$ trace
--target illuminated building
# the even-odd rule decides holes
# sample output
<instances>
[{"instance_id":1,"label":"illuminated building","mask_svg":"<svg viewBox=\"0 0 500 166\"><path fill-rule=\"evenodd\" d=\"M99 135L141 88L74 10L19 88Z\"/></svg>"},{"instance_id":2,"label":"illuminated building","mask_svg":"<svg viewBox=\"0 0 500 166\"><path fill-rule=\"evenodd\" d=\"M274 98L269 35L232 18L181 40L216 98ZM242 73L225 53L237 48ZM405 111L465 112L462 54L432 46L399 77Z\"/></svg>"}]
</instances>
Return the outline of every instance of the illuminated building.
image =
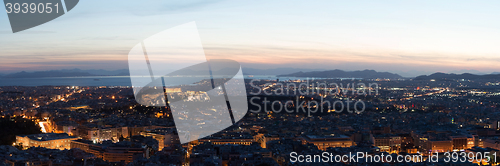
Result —
<instances>
[{"instance_id":1,"label":"illuminated building","mask_svg":"<svg viewBox=\"0 0 500 166\"><path fill-rule=\"evenodd\" d=\"M464 150L469 148L470 147L469 140L467 136L452 136L449 138L451 138L453 145L453 150ZM474 142L472 141L471 141L472 143Z\"/></svg>"},{"instance_id":2,"label":"illuminated building","mask_svg":"<svg viewBox=\"0 0 500 166\"><path fill-rule=\"evenodd\" d=\"M476 136L472 135L474 136L468 136L467 139L467 149L469 149L477 145L475 145Z\"/></svg>"},{"instance_id":3,"label":"illuminated building","mask_svg":"<svg viewBox=\"0 0 500 166\"><path fill-rule=\"evenodd\" d=\"M175 128L161 128L157 129L146 131L141 132L141 135L147 137L152 137L158 141L158 150L160 151L165 147L172 147L176 144L180 144L179 138Z\"/></svg>"},{"instance_id":4,"label":"illuminated building","mask_svg":"<svg viewBox=\"0 0 500 166\"><path fill-rule=\"evenodd\" d=\"M422 151L435 153L436 152L440 153L443 152L449 152L453 150L454 141L453 143L452 138L447 132L441 132L431 131L433 132L428 132L419 136L419 144L420 148ZM458 146L462 146L464 145L464 141L461 136L458 136L456 140L456 145ZM467 139L465 139L465 144L467 144Z\"/></svg>"},{"instance_id":5,"label":"illuminated building","mask_svg":"<svg viewBox=\"0 0 500 166\"><path fill-rule=\"evenodd\" d=\"M426 149L426 150L433 153L436 152L448 152L452 151L452 148L453 144L451 140L430 140L427 142Z\"/></svg>"},{"instance_id":6,"label":"illuminated building","mask_svg":"<svg viewBox=\"0 0 500 166\"><path fill-rule=\"evenodd\" d=\"M41 121L37 124L40 126L42 132L45 133L49 133L53 131L53 128L50 121Z\"/></svg>"},{"instance_id":7,"label":"illuminated building","mask_svg":"<svg viewBox=\"0 0 500 166\"><path fill-rule=\"evenodd\" d=\"M78 123L77 123L73 121L57 121L59 122L54 122L54 127L55 131L53 132L58 133L67 133L69 135L74 135L77 127L78 127Z\"/></svg>"},{"instance_id":8,"label":"illuminated building","mask_svg":"<svg viewBox=\"0 0 500 166\"><path fill-rule=\"evenodd\" d=\"M382 134L384 135L377 135L373 136L372 140L374 144L374 146L379 147L381 152L388 152L392 153L396 152L396 153L400 151L401 145L402 140L400 136L394 135Z\"/></svg>"},{"instance_id":9,"label":"illuminated building","mask_svg":"<svg viewBox=\"0 0 500 166\"><path fill-rule=\"evenodd\" d=\"M323 150L323 151L330 147L350 147L354 145L354 143L350 137L343 135L331 134L333 135L327 136L323 136L307 135L302 137L302 142L304 145L308 143L309 143L313 144L317 146L319 150Z\"/></svg>"},{"instance_id":10,"label":"illuminated building","mask_svg":"<svg viewBox=\"0 0 500 166\"><path fill-rule=\"evenodd\" d=\"M78 139L80 140L75 140L71 141L71 148L78 148L88 153L94 154L97 157L109 162L122 162L129 163L137 159L144 157L148 157L145 149L139 144L133 144L127 141L116 143L111 143L110 141L106 141L102 143L93 143L92 141L84 140Z\"/></svg>"},{"instance_id":11,"label":"illuminated building","mask_svg":"<svg viewBox=\"0 0 500 166\"><path fill-rule=\"evenodd\" d=\"M84 139L99 142L109 140L117 141L121 137L128 138L129 136L129 132L128 127L124 127L106 128L100 128L83 126L79 126L76 133L79 135L76 135Z\"/></svg>"},{"instance_id":12,"label":"illuminated building","mask_svg":"<svg viewBox=\"0 0 500 166\"><path fill-rule=\"evenodd\" d=\"M91 109L91 107L87 105L83 105L79 106L74 106L66 108L67 109L73 111L79 110L82 109Z\"/></svg>"},{"instance_id":13,"label":"illuminated building","mask_svg":"<svg viewBox=\"0 0 500 166\"><path fill-rule=\"evenodd\" d=\"M165 88L165 92L168 93L181 93L182 92L181 88Z\"/></svg>"},{"instance_id":14,"label":"illuminated building","mask_svg":"<svg viewBox=\"0 0 500 166\"><path fill-rule=\"evenodd\" d=\"M267 148L267 142L277 140L281 139L280 138L278 135L264 134L259 134L255 136L255 140L259 143L262 148Z\"/></svg>"},{"instance_id":15,"label":"illuminated building","mask_svg":"<svg viewBox=\"0 0 500 166\"><path fill-rule=\"evenodd\" d=\"M413 137L412 134L408 133L403 133L405 134L398 134L401 138L401 150L399 151L410 153L417 153L418 149L416 148L415 147L415 142Z\"/></svg>"},{"instance_id":16,"label":"illuminated building","mask_svg":"<svg viewBox=\"0 0 500 166\"><path fill-rule=\"evenodd\" d=\"M57 133L43 133L45 134L24 135L22 135L16 136L16 144L18 145L22 145L23 149L27 149L31 147L43 147L49 149L60 149L58 150L70 149L70 143L72 140L76 140L79 138L68 136L67 134L63 133L59 134Z\"/></svg>"},{"instance_id":17,"label":"illuminated building","mask_svg":"<svg viewBox=\"0 0 500 166\"><path fill-rule=\"evenodd\" d=\"M213 145L223 145L227 144L244 145L250 145L255 142L255 140L250 134L246 133L223 133L223 134L215 136L206 137L198 140L198 143L201 144L205 143L209 143Z\"/></svg>"}]
</instances>

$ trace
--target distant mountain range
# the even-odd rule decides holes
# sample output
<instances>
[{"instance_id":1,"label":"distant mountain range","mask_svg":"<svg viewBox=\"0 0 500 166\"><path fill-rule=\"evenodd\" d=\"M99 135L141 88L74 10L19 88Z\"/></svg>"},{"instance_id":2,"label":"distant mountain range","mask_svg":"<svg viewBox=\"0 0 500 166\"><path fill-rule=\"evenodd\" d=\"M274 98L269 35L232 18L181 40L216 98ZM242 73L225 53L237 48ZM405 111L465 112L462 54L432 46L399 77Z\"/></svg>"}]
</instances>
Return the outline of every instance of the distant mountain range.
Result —
<instances>
[{"instance_id":1,"label":"distant mountain range","mask_svg":"<svg viewBox=\"0 0 500 166\"><path fill-rule=\"evenodd\" d=\"M440 73L436 73L429 75L422 75L415 78L413 79L416 80L432 80L430 79L439 80L457 80L464 79L469 80L488 79L500 79L500 73L496 72L495 72L491 74L480 75L467 73L459 74L454 74Z\"/></svg>"},{"instance_id":2,"label":"distant mountain range","mask_svg":"<svg viewBox=\"0 0 500 166\"><path fill-rule=\"evenodd\" d=\"M2 76L2 77L7 78L35 78L54 77L78 77L99 76L128 76L130 72L126 69L109 71L107 70L87 70L75 69L71 69L69 70L60 70L42 71L28 72L24 71L16 73L8 74Z\"/></svg>"},{"instance_id":3,"label":"distant mountain range","mask_svg":"<svg viewBox=\"0 0 500 166\"><path fill-rule=\"evenodd\" d=\"M346 71L340 70L336 69L338 70L319 71L303 72L291 73L293 74L277 75L280 77L310 77L331 78L362 78L366 79L379 78L396 79L403 78L403 77L397 74L386 72L378 72L374 70L352 71Z\"/></svg>"},{"instance_id":4,"label":"distant mountain range","mask_svg":"<svg viewBox=\"0 0 500 166\"><path fill-rule=\"evenodd\" d=\"M393 79L404 78L400 75L387 72L378 72L374 70L351 71L333 70L322 71L315 69L285 68L265 69L243 68L242 70L244 75L276 75L280 77L309 77L332 78L363 78L367 79L374 78L386 78ZM7 78L32 78L55 77L74 77L109 76L129 76L129 69L111 70L106 70L100 69L98 70L66 69L64 70L36 71L32 72L26 72L26 71L8 74L0 73L0 77ZM460 74L435 73L430 75L421 75L414 78L414 80L452 80L465 79L469 80L482 79L500 79L500 72L494 72L490 74L472 74L468 73ZM178 74L185 74L192 75L198 73L195 71L185 70ZM232 74L223 70L218 73L225 74Z\"/></svg>"}]
</instances>

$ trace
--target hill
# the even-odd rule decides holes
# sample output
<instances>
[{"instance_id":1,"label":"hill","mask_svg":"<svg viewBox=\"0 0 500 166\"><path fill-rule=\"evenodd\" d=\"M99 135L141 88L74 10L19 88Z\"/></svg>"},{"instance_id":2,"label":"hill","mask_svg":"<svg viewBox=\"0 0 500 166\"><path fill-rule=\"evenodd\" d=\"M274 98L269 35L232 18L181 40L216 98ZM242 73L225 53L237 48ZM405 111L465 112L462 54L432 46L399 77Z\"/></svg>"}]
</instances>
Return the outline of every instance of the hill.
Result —
<instances>
[{"instance_id":1,"label":"hill","mask_svg":"<svg viewBox=\"0 0 500 166\"><path fill-rule=\"evenodd\" d=\"M467 73L459 74L453 74L442 73L438 72L430 75L422 75L415 78L413 79L416 80L432 80L430 79L439 80L458 80L462 79L469 80L488 79L500 79L500 74L493 74L479 75Z\"/></svg>"},{"instance_id":2,"label":"hill","mask_svg":"<svg viewBox=\"0 0 500 166\"><path fill-rule=\"evenodd\" d=\"M386 72L378 72L374 70L352 71L346 71L340 70L336 69L338 70L319 71L305 72L299 72L290 74L282 75L278 75L278 77L309 77L330 78L359 78L368 79L379 78L396 79L403 78L403 77L397 74Z\"/></svg>"}]
</instances>

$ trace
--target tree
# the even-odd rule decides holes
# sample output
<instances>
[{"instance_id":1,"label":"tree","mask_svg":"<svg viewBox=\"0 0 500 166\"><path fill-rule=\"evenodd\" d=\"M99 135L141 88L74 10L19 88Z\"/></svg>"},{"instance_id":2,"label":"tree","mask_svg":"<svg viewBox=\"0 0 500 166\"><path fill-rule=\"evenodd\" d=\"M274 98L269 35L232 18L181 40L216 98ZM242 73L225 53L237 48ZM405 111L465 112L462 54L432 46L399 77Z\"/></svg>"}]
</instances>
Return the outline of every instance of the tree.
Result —
<instances>
[{"instance_id":1,"label":"tree","mask_svg":"<svg viewBox=\"0 0 500 166\"><path fill-rule=\"evenodd\" d=\"M120 135L119 139L119 143L120 142L124 141L125 137L124 139L123 135Z\"/></svg>"},{"instance_id":2,"label":"tree","mask_svg":"<svg viewBox=\"0 0 500 166\"><path fill-rule=\"evenodd\" d=\"M21 118L21 117L12 118L8 117L10 118L0 118L0 145L12 145L15 141L16 139L16 135L21 135L38 134L42 133L39 126L33 121L28 119Z\"/></svg>"}]
</instances>

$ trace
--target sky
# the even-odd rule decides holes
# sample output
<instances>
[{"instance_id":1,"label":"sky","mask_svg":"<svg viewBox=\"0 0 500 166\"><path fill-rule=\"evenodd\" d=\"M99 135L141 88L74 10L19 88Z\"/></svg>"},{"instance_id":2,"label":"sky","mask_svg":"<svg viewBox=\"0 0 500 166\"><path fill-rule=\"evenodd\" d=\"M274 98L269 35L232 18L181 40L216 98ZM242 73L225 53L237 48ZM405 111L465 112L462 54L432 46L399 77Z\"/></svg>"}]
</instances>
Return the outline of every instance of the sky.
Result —
<instances>
[{"instance_id":1,"label":"sky","mask_svg":"<svg viewBox=\"0 0 500 166\"><path fill-rule=\"evenodd\" d=\"M499 1L466 1L456 0L430 1L333 1L329 0L312 2L287 0L273 1L258 0L246 1L192 0L158 0L142 1L120 0L86 0L80 2L73 10L50 22L22 32L12 33L6 12L0 12L0 73L27 71L67 69L102 69L111 70L128 68L127 57L130 50L144 39L166 29L192 21L196 22L207 59L232 59L241 63L243 67L266 69L287 67L326 70L332 69L351 70L371 69L396 73L406 76L413 76L438 72L462 72L483 73L500 72L500 21Z\"/></svg>"}]
</instances>

